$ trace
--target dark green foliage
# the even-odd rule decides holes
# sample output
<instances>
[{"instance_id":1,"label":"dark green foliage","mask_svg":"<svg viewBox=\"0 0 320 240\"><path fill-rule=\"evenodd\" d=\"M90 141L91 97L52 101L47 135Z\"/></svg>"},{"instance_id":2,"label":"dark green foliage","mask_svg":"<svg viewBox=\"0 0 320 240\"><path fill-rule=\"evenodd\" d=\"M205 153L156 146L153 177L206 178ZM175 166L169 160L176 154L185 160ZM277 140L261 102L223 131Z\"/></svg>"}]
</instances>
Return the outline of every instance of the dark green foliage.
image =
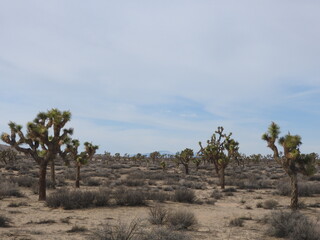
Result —
<instances>
[{"instance_id":1,"label":"dark green foliage","mask_svg":"<svg viewBox=\"0 0 320 240\"><path fill-rule=\"evenodd\" d=\"M320 240L320 233L318 229L316 224L311 221L304 215L297 211L289 212L279 211L273 213L266 219L270 226L267 232L267 235L280 238L288 238L291 240Z\"/></svg>"},{"instance_id":2,"label":"dark green foliage","mask_svg":"<svg viewBox=\"0 0 320 240\"><path fill-rule=\"evenodd\" d=\"M170 226L177 230L187 229L192 227L196 225L197 224L197 220L194 214L194 213L191 212L185 209L180 209L169 213L171 214L168 215L168 222Z\"/></svg>"},{"instance_id":3,"label":"dark green foliage","mask_svg":"<svg viewBox=\"0 0 320 240\"><path fill-rule=\"evenodd\" d=\"M196 200L195 192L193 190L187 189L177 189L174 193L174 201L181 202L190 203L194 203Z\"/></svg>"}]
</instances>

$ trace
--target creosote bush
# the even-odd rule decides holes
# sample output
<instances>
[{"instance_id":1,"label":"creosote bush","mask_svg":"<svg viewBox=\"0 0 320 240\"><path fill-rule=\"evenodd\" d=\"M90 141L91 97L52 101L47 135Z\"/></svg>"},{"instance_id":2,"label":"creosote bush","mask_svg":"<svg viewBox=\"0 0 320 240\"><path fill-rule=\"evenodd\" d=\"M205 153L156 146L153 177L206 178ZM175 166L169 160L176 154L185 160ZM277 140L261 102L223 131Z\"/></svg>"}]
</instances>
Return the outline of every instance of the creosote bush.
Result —
<instances>
[{"instance_id":1,"label":"creosote bush","mask_svg":"<svg viewBox=\"0 0 320 240\"><path fill-rule=\"evenodd\" d=\"M301 213L297 211L283 212L285 211L276 211L271 213L271 215L267 217L267 222L270 226L268 230L267 229L267 234L274 237L283 238L287 238L291 240L320 240L320 233L319 229L316 224L309 220L306 216Z\"/></svg>"}]
</instances>

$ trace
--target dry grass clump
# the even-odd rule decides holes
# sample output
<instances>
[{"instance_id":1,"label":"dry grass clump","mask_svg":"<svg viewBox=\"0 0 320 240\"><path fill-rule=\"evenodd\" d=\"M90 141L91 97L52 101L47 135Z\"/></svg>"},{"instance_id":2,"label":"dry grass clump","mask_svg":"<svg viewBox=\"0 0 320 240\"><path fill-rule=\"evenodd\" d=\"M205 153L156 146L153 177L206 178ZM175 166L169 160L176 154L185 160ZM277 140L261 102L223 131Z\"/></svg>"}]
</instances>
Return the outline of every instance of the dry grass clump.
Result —
<instances>
[{"instance_id":1,"label":"dry grass clump","mask_svg":"<svg viewBox=\"0 0 320 240\"><path fill-rule=\"evenodd\" d=\"M119 221L116 225L112 225L108 223L106 223L102 229L98 229L94 231L92 235L90 237L91 240L140 240L141 238L141 227L139 224L140 220L136 219L131 222L131 223L127 224L120 222Z\"/></svg>"},{"instance_id":2,"label":"dry grass clump","mask_svg":"<svg viewBox=\"0 0 320 240\"><path fill-rule=\"evenodd\" d=\"M277 211L270 214L267 218L267 223L269 224L269 228L267 234L270 236L281 238L287 238L291 240L320 240L320 232L318 226L307 218L306 216L301 213L297 211L283 212L285 211Z\"/></svg>"},{"instance_id":3,"label":"dry grass clump","mask_svg":"<svg viewBox=\"0 0 320 240\"><path fill-rule=\"evenodd\" d=\"M179 232L177 232L171 229L163 227L159 228L153 229L151 231L143 235L145 236L141 237L141 240L188 240L192 239L185 233Z\"/></svg>"},{"instance_id":4,"label":"dry grass clump","mask_svg":"<svg viewBox=\"0 0 320 240\"><path fill-rule=\"evenodd\" d=\"M179 230L188 229L196 225L197 224L197 220L193 212L188 211L190 210L184 209L179 209L175 211L174 211L168 215L168 224L174 229Z\"/></svg>"},{"instance_id":5,"label":"dry grass clump","mask_svg":"<svg viewBox=\"0 0 320 240\"><path fill-rule=\"evenodd\" d=\"M154 206L149 208L149 217L148 219L151 224L158 225L162 225L166 223L168 215L168 210L164 207L158 204Z\"/></svg>"}]
</instances>

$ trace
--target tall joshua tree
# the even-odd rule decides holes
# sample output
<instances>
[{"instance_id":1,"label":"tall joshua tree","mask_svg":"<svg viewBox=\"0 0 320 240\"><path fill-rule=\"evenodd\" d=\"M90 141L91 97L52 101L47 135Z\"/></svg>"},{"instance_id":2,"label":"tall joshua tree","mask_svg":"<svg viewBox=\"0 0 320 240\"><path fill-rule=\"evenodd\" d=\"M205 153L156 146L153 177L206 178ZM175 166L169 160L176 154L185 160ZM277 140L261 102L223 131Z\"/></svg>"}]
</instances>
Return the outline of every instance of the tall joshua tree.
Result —
<instances>
[{"instance_id":1,"label":"tall joshua tree","mask_svg":"<svg viewBox=\"0 0 320 240\"><path fill-rule=\"evenodd\" d=\"M76 180L75 184L76 188L80 187L80 167L86 164L91 160L99 146L93 145L91 143L87 142L84 143L85 149L83 152L78 153L78 147L80 146L80 142L76 139L75 139L71 141L67 144L66 152L67 150L69 157L70 158L75 162L76 168Z\"/></svg>"},{"instance_id":2,"label":"tall joshua tree","mask_svg":"<svg viewBox=\"0 0 320 240\"><path fill-rule=\"evenodd\" d=\"M182 164L185 168L185 174L188 175L189 173L189 165L190 161L193 161L194 157L194 153L192 149L187 148L182 151L177 153L175 156L176 160L178 164Z\"/></svg>"},{"instance_id":3,"label":"tall joshua tree","mask_svg":"<svg viewBox=\"0 0 320 240\"><path fill-rule=\"evenodd\" d=\"M273 151L273 155L276 162L282 166L282 167L289 176L291 181L291 202L290 206L292 210L296 210L298 207L298 183L297 174L300 173L307 176L312 175L316 172L315 163L315 154L300 154L299 146L302 144L300 135L291 135L290 133L284 136L279 138L280 131L280 127L276 123L272 122L268 129L268 132L262 135L262 139L267 142L269 148ZM280 157L278 149L275 143L278 139L279 144L283 147L284 155Z\"/></svg>"},{"instance_id":4,"label":"tall joshua tree","mask_svg":"<svg viewBox=\"0 0 320 240\"><path fill-rule=\"evenodd\" d=\"M64 159L66 152L60 148L65 142L69 141L69 137L73 132L72 128L67 129L65 128L66 123L70 121L71 117L71 113L67 110L62 112L57 109L52 109L46 112L40 112L35 119L27 124L27 132L25 135L22 131L22 126L12 122L9 123L11 133L2 133L1 138L4 142L14 147L18 151L31 156L39 166L39 200L46 200L46 172L48 163L53 162L58 154Z\"/></svg>"},{"instance_id":5,"label":"tall joshua tree","mask_svg":"<svg viewBox=\"0 0 320 240\"><path fill-rule=\"evenodd\" d=\"M212 136L210 140L207 140L207 146L203 147L201 142L199 142L200 148L199 154L203 159L208 161L214 164L215 170L220 180L220 185L223 190L225 187L225 170L229 163L233 160L237 160L239 155L238 151L239 149L239 143L235 141L235 140L231 138L232 133L227 134L223 133L224 129L223 127L218 127L218 129Z\"/></svg>"}]
</instances>

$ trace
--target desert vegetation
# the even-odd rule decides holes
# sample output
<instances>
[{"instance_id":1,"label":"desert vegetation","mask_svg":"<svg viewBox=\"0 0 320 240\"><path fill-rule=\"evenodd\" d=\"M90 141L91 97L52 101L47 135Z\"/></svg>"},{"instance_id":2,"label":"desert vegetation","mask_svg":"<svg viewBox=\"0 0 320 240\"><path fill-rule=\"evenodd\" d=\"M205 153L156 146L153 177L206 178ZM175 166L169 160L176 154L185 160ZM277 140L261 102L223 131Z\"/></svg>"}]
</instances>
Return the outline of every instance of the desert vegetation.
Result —
<instances>
[{"instance_id":1,"label":"desert vegetation","mask_svg":"<svg viewBox=\"0 0 320 240\"><path fill-rule=\"evenodd\" d=\"M22 127L14 123L9 124L10 134L2 133L2 140L9 145L2 148L0 154L0 239L133 239L137 240L156 239L162 240L205 239L320 239L319 226L320 192L319 158L317 154L301 154L298 147L301 143L301 138L296 135L289 135L279 138L280 129L274 122L263 137L273 152L273 156L257 154L247 156L240 153L240 144L231 138L232 134L225 134L223 127L219 127L205 146L201 143L197 154L188 148L174 155L162 155L158 150L149 155L138 154L134 155L105 152L101 154L95 153L98 147L88 142L83 145L82 152L79 140L71 139L72 129L64 129L65 124L71 120L71 114L54 109L44 113L40 113L35 120L27 125L27 134L22 133ZM285 153L279 153L276 144L277 140ZM50 174L46 174L47 168L53 169Z\"/></svg>"}]
</instances>

